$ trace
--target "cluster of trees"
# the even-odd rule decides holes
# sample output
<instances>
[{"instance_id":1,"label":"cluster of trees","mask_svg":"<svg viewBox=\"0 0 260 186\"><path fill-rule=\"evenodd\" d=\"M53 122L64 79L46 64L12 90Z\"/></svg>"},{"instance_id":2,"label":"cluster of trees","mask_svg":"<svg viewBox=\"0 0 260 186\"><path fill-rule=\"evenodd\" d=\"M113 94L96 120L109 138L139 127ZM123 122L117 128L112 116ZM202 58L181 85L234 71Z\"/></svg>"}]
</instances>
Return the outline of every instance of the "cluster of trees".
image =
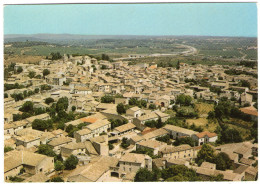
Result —
<instances>
[{"instance_id":1,"label":"cluster of trees","mask_svg":"<svg viewBox=\"0 0 260 186\"><path fill-rule=\"evenodd\" d=\"M41 87L41 91L47 90L51 90L51 86L46 84L45 85L41 85L40 89Z\"/></svg>"},{"instance_id":2,"label":"cluster of trees","mask_svg":"<svg viewBox=\"0 0 260 186\"><path fill-rule=\"evenodd\" d=\"M50 74L50 71L48 69L44 69L43 71L43 75L44 77Z\"/></svg>"},{"instance_id":3,"label":"cluster of trees","mask_svg":"<svg viewBox=\"0 0 260 186\"><path fill-rule=\"evenodd\" d=\"M11 97L14 98L15 101L19 101L25 99L26 97L30 97L30 96L35 94L39 92L39 90L37 87L34 91L28 90L30 91L25 90L25 91L22 92L24 93L17 93L11 94Z\"/></svg>"},{"instance_id":4,"label":"cluster of trees","mask_svg":"<svg viewBox=\"0 0 260 186\"><path fill-rule=\"evenodd\" d=\"M188 125L185 120L180 120L179 118L173 117L171 117L164 123L167 124L178 126L184 128L193 130L198 132L202 132L203 130L202 126L197 126L193 123L192 125Z\"/></svg>"},{"instance_id":5,"label":"cluster of trees","mask_svg":"<svg viewBox=\"0 0 260 186\"><path fill-rule=\"evenodd\" d=\"M237 129L233 128L229 128L226 124L219 122L219 126L217 127L215 131L218 135L218 139L217 142L218 144L229 143L235 143L242 142L243 140L241 134Z\"/></svg>"},{"instance_id":6,"label":"cluster of trees","mask_svg":"<svg viewBox=\"0 0 260 186\"><path fill-rule=\"evenodd\" d=\"M27 101L21 106L23 107L19 108L19 111L24 112L21 114L13 114L13 121L18 121L32 116L39 115L47 112L46 111L44 108L34 108L34 106L33 102L29 101Z\"/></svg>"},{"instance_id":7,"label":"cluster of trees","mask_svg":"<svg viewBox=\"0 0 260 186\"><path fill-rule=\"evenodd\" d=\"M32 123L32 128L38 130L42 131L49 130L53 128L53 121L52 119L46 120L35 119Z\"/></svg>"},{"instance_id":8,"label":"cluster of trees","mask_svg":"<svg viewBox=\"0 0 260 186\"><path fill-rule=\"evenodd\" d=\"M62 56L59 52L53 53L53 52L49 55L51 55L51 60L57 60L62 58Z\"/></svg>"},{"instance_id":9,"label":"cluster of trees","mask_svg":"<svg viewBox=\"0 0 260 186\"><path fill-rule=\"evenodd\" d=\"M210 86L210 91L218 94L219 96L222 91L221 88L216 87L212 86Z\"/></svg>"},{"instance_id":10,"label":"cluster of trees","mask_svg":"<svg viewBox=\"0 0 260 186\"><path fill-rule=\"evenodd\" d=\"M57 154L54 152L52 147L46 144L41 144L38 148L37 153L45 155L50 157L54 157L54 163L56 172L57 171L61 171L65 169L66 170L71 170L75 169L78 163L78 158L76 156L72 155L67 158L65 162L61 156L61 154Z\"/></svg>"},{"instance_id":11,"label":"cluster of trees","mask_svg":"<svg viewBox=\"0 0 260 186\"><path fill-rule=\"evenodd\" d=\"M12 147L6 146L4 148L4 153L14 150Z\"/></svg>"},{"instance_id":12,"label":"cluster of trees","mask_svg":"<svg viewBox=\"0 0 260 186\"><path fill-rule=\"evenodd\" d=\"M180 108L182 109L178 109L176 115L177 117L186 118L198 118L199 117L197 112L193 111L188 111L190 110L186 109Z\"/></svg>"},{"instance_id":13,"label":"cluster of trees","mask_svg":"<svg viewBox=\"0 0 260 186\"><path fill-rule=\"evenodd\" d=\"M208 119L212 119L216 118L222 120L226 118L227 119L230 117L235 118L242 119L246 121L251 121L251 117L247 115L240 111L237 107L232 104L232 102L225 97L224 96L214 108L214 111L210 111L208 114Z\"/></svg>"},{"instance_id":14,"label":"cluster of trees","mask_svg":"<svg viewBox=\"0 0 260 186\"><path fill-rule=\"evenodd\" d=\"M259 77L258 76L258 75L253 73L241 70L229 69L230 70L226 70L223 72L229 75L239 75L244 74L245 75L249 75L255 78Z\"/></svg>"},{"instance_id":15,"label":"cluster of trees","mask_svg":"<svg viewBox=\"0 0 260 186\"><path fill-rule=\"evenodd\" d=\"M4 86L4 91L15 89L21 89L26 87L23 85L17 84L19 83L11 84L5 83Z\"/></svg>"},{"instance_id":16,"label":"cluster of trees","mask_svg":"<svg viewBox=\"0 0 260 186\"><path fill-rule=\"evenodd\" d=\"M171 142L170 139L170 135L168 134L166 135L161 137L157 137L156 140L159 141L164 142L168 144L172 143Z\"/></svg>"},{"instance_id":17,"label":"cluster of trees","mask_svg":"<svg viewBox=\"0 0 260 186\"><path fill-rule=\"evenodd\" d=\"M129 105L134 105L139 107L140 108L144 108L142 107L146 108L147 106L147 102L144 100L138 100L135 98L131 98L129 101Z\"/></svg>"},{"instance_id":18,"label":"cluster of trees","mask_svg":"<svg viewBox=\"0 0 260 186\"><path fill-rule=\"evenodd\" d=\"M120 146L125 149L128 149L126 148L130 146L130 144L127 138L123 137L122 141Z\"/></svg>"},{"instance_id":19,"label":"cluster of trees","mask_svg":"<svg viewBox=\"0 0 260 186\"><path fill-rule=\"evenodd\" d=\"M257 66L257 62L243 61L240 62L236 65L241 65L247 67L251 67L252 68L256 66Z\"/></svg>"},{"instance_id":20,"label":"cluster of trees","mask_svg":"<svg viewBox=\"0 0 260 186\"><path fill-rule=\"evenodd\" d=\"M12 64L8 65L9 66L4 69L4 77L6 80L9 76L10 78L10 74L12 74L9 72L14 72L14 68L16 64L17 63L11 63Z\"/></svg>"},{"instance_id":21,"label":"cluster of trees","mask_svg":"<svg viewBox=\"0 0 260 186\"><path fill-rule=\"evenodd\" d=\"M211 146L207 144L203 144L202 148L201 149L198 153L197 157L195 160L196 163L200 166L204 161L217 164L216 165L216 169L218 170L221 170L232 169L232 162L228 155L226 153L222 152L221 152L216 155L215 151Z\"/></svg>"},{"instance_id":22,"label":"cluster of trees","mask_svg":"<svg viewBox=\"0 0 260 186\"><path fill-rule=\"evenodd\" d=\"M178 95L176 99L176 104L180 104L182 106L190 106L192 103L192 97L187 95L181 94L182 95Z\"/></svg>"},{"instance_id":23,"label":"cluster of trees","mask_svg":"<svg viewBox=\"0 0 260 186\"><path fill-rule=\"evenodd\" d=\"M50 97L49 97L45 99L45 103L49 105L49 104L54 102L54 99Z\"/></svg>"},{"instance_id":24,"label":"cluster of trees","mask_svg":"<svg viewBox=\"0 0 260 186\"><path fill-rule=\"evenodd\" d=\"M191 83L193 85L198 85L202 87L210 87L209 81L208 83L207 80L204 79L200 80L190 79L186 78L185 81L187 83Z\"/></svg>"},{"instance_id":25,"label":"cluster of trees","mask_svg":"<svg viewBox=\"0 0 260 186\"><path fill-rule=\"evenodd\" d=\"M164 126L165 126L166 123L162 122L161 118L159 118L156 122L155 120L147 121L145 122L145 126L152 128L160 128Z\"/></svg>"},{"instance_id":26,"label":"cluster of trees","mask_svg":"<svg viewBox=\"0 0 260 186\"><path fill-rule=\"evenodd\" d=\"M135 182L150 182L159 181L160 177L161 178L166 181L172 182L173 181L204 181L204 179L196 174L196 172L194 169L186 167L185 165L172 165L174 166L160 170L156 168L152 169L152 171L148 170L147 168L143 168L139 169L134 179ZM223 176L224 175L216 175L218 176L213 176L209 179L212 181L224 181Z\"/></svg>"},{"instance_id":27,"label":"cluster of trees","mask_svg":"<svg viewBox=\"0 0 260 186\"><path fill-rule=\"evenodd\" d=\"M114 103L115 101L115 97L111 95L106 95L102 97L101 98L101 103Z\"/></svg>"},{"instance_id":28,"label":"cluster of trees","mask_svg":"<svg viewBox=\"0 0 260 186\"><path fill-rule=\"evenodd\" d=\"M117 110L118 114L125 114L127 109L127 106L122 103L119 103L117 106Z\"/></svg>"},{"instance_id":29,"label":"cluster of trees","mask_svg":"<svg viewBox=\"0 0 260 186\"><path fill-rule=\"evenodd\" d=\"M145 147L141 147L143 148L138 148L134 151L130 152L132 153L143 154L145 154L151 157L152 159L159 158L159 156L158 155L154 155L153 150L149 148Z\"/></svg>"},{"instance_id":30,"label":"cluster of trees","mask_svg":"<svg viewBox=\"0 0 260 186\"><path fill-rule=\"evenodd\" d=\"M124 124L127 124L128 122L128 120L126 119L121 120L119 119L109 119L109 120L111 124L111 128L112 130L116 127L120 126Z\"/></svg>"},{"instance_id":31,"label":"cluster of trees","mask_svg":"<svg viewBox=\"0 0 260 186\"><path fill-rule=\"evenodd\" d=\"M174 146L178 146L184 144L188 144L192 147L193 147L198 144L197 143L197 142L190 137L185 137L183 138L177 138L173 143Z\"/></svg>"},{"instance_id":32,"label":"cluster of trees","mask_svg":"<svg viewBox=\"0 0 260 186\"><path fill-rule=\"evenodd\" d=\"M156 105L154 104L150 104L149 107L149 109L154 110L156 109Z\"/></svg>"},{"instance_id":33,"label":"cluster of trees","mask_svg":"<svg viewBox=\"0 0 260 186\"><path fill-rule=\"evenodd\" d=\"M84 123L82 123L76 126L71 125L71 124L67 126L65 131L67 132L69 137L74 137L74 132L75 132L82 129L84 125L85 126L88 124Z\"/></svg>"},{"instance_id":34,"label":"cluster of trees","mask_svg":"<svg viewBox=\"0 0 260 186\"><path fill-rule=\"evenodd\" d=\"M108 55L104 54L101 55L101 60L105 60L109 61L110 59Z\"/></svg>"},{"instance_id":35,"label":"cluster of trees","mask_svg":"<svg viewBox=\"0 0 260 186\"><path fill-rule=\"evenodd\" d=\"M246 80L241 80L238 84L238 86L242 87L246 87L250 88L251 86L250 82Z\"/></svg>"},{"instance_id":36,"label":"cluster of trees","mask_svg":"<svg viewBox=\"0 0 260 186\"><path fill-rule=\"evenodd\" d=\"M37 72L31 71L29 71L28 77L31 79L35 77L36 73Z\"/></svg>"}]
</instances>

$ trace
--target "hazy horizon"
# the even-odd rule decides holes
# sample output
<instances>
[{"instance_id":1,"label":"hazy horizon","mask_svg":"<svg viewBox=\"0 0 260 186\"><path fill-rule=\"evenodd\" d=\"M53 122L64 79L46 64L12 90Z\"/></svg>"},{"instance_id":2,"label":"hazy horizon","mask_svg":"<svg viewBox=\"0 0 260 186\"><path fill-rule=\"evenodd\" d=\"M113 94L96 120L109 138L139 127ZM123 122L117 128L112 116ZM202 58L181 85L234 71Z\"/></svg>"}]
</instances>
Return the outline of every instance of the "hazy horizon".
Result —
<instances>
[{"instance_id":1,"label":"hazy horizon","mask_svg":"<svg viewBox=\"0 0 260 186\"><path fill-rule=\"evenodd\" d=\"M256 3L169 3L161 4L70 4L48 5L8 5L4 7L4 35L8 35L12 34L16 35L23 34L27 35L38 34L60 34L83 35L93 35L98 36L102 35L151 36L201 36L224 37L257 37L257 10Z\"/></svg>"}]
</instances>

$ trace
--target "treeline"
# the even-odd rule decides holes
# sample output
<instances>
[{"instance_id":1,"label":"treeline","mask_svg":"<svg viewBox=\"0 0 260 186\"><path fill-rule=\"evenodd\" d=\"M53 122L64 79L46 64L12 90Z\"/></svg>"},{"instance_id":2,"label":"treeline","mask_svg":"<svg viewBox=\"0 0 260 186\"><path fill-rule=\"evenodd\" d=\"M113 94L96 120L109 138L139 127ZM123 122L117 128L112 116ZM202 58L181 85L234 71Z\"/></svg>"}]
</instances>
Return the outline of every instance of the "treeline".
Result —
<instances>
[{"instance_id":1,"label":"treeline","mask_svg":"<svg viewBox=\"0 0 260 186\"><path fill-rule=\"evenodd\" d=\"M153 168L151 171L146 168L140 168L136 174L134 180L134 182L153 182L160 181L161 178L167 182L172 182L176 181L177 182L184 181L224 181L224 176L221 174L215 175L217 176L212 176L207 180L204 178L196 174L196 172L194 169L186 167L185 165L172 165L171 167L165 168L161 170L157 168Z\"/></svg>"},{"instance_id":2,"label":"treeline","mask_svg":"<svg viewBox=\"0 0 260 186\"><path fill-rule=\"evenodd\" d=\"M28 40L25 42L12 42L4 43L8 45L11 44L13 48L14 47L19 48L28 47L35 46L44 45L48 45L50 44L46 42L36 41L28 41Z\"/></svg>"},{"instance_id":3,"label":"treeline","mask_svg":"<svg viewBox=\"0 0 260 186\"><path fill-rule=\"evenodd\" d=\"M226 70L223 72L229 75L241 75L242 74L251 76L255 78L259 77L258 76L257 74L250 72L240 70L230 69L228 70Z\"/></svg>"},{"instance_id":4,"label":"treeline","mask_svg":"<svg viewBox=\"0 0 260 186\"><path fill-rule=\"evenodd\" d=\"M240 62L236 65L241 65L247 67L251 67L252 68L257 66L257 62L243 61Z\"/></svg>"}]
</instances>

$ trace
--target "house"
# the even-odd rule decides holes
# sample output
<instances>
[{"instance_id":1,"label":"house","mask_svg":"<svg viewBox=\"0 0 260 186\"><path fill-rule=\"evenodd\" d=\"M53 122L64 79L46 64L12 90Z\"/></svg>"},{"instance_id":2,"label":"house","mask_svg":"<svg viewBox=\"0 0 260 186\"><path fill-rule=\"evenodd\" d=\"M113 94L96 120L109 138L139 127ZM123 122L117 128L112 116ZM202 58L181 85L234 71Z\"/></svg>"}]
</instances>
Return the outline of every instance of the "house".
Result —
<instances>
[{"instance_id":1,"label":"house","mask_svg":"<svg viewBox=\"0 0 260 186\"><path fill-rule=\"evenodd\" d=\"M93 156L98 155L97 151L95 149L90 141L86 141L84 142L77 143L73 142L69 143L63 146L61 146L61 156L65 159L69 157L71 155L78 156L76 155Z\"/></svg>"},{"instance_id":2,"label":"house","mask_svg":"<svg viewBox=\"0 0 260 186\"><path fill-rule=\"evenodd\" d=\"M45 114L42 114L30 117L25 119L26 120L31 124L32 124L35 119L43 120L47 120L51 118L50 117L48 113L43 113Z\"/></svg>"},{"instance_id":3,"label":"house","mask_svg":"<svg viewBox=\"0 0 260 186\"><path fill-rule=\"evenodd\" d=\"M114 157L105 156L101 156L96 159L92 161L90 161L90 163L84 166L80 166L73 170L71 174L68 175L68 182L102 182L106 180L111 175L110 171L111 167L116 167L118 163L118 159Z\"/></svg>"},{"instance_id":4,"label":"house","mask_svg":"<svg viewBox=\"0 0 260 186\"><path fill-rule=\"evenodd\" d=\"M258 119L258 112L256 108L252 106L250 106L248 107L240 108L240 111L247 115L249 115L253 121L257 121Z\"/></svg>"},{"instance_id":5,"label":"house","mask_svg":"<svg viewBox=\"0 0 260 186\"><path fill-rule=\"evenodd\" d=\"M143 154L129 153L125 153L119 160L119 172L121 172L121 175L133 172L137 172L140 168L147 168L148 170L152 170L152 158L147 155Z\"/></svg>"},{"instance_id":6,"label":"house","mask_svg":"<svg viewBox=\"0 0 260 186\"><path fill-rule=\"evenodd\" d=\"M158 155L158 152L160 148L162 148L168 144L154 140L148 140L150 139L146 140L136 143L136 150L141 149L148 149L152 150L152 151L154 155Z\"/></svg>"},{"instance_id":7,"label":"house","mask_svg":"<svg viewBox=\"0 0 260 186\"><path fill-rule=\"evenodd\" d=\"M131 116L136 118L140 116L142 116L143 112L142 109L136 106L131 108L130 108L126 110L126 114L127 116Z\"/></svg>"},{"instance_id":8,"label":"house","mask_svg":"<svg viewBox=\"0 0 260 186\"><path fill-rule=\"evenodd\" d=\"M233 171L232 170L228 170L224 171L216 170L208 168L200 167L191 167L196 170L196 174L204 178L203 179L203 180L207 180L210 181L210 178L213 176L217 176L218 174L222 174L225 181L243 181L244 177L241 175L237 173L233 173Z\"/></svg>"},{"instance_id":9,"label":"house","mask_svg":"<svg viewBox=\"0 0 260 186\"><path fill-rule=\"evenodd\" d=\"M138 135L134 135L136 136L132 136L129 140L130 144L135 145L135 144L144 140L145 140L142 136Z\"/></svg>"},{"instance_id":10,"label":"house","mask_svg":"<svg viewBox=\"0 0 260 186\"><path fill-rule=\"evenodd\" d=\"M202 145L206 143L211 143L209 142L215 143L217 141L218 137L216 133L213 133L206 131L198 133L192 135L192 138L197 142L198 142L199 145Z\"/></svg>"},{"instance_id":11,"label":"house","mask_svg":"<svg viewBox=\"0 0 260 186\"><path fill-rule=\"evenodd\" d=\"M176 126L167 124L167 126L166 124L163 128L170 133L170 137L174 139L181 137L191 137L196 134L198 133L196 132L191 130Z\"/></svg>"},{"instance_id":12,"label":"house","mask_svg":"<svg viewBox=\"0 0 260 186\"><path fill-rule=\"evenodd\" d=\"M21 169L24 168L26 173L32 174L43 173L48 173L54 170L54 159L53 157L49 157L45 155L34 153L27 151L20 151L14 150L5 154L4 161L4 173L5 181L7 181L11 176L15 176L18 175Z\"/></svg>"},{"instance_id":13,"label":"house","mask_svg":"<svg viewBox=\"0 0 260 186\"><path fill-rule=\"evenodd\" d=\"M53 149L55 152L59 154L62 146L66 146L64 145L68 144L72 142L72 139L68 137L58 137L60 138L55 138L48 143L48 145L50 145Z\"/></svg>"},{"instance_id":14,"label":"house","mask_svg":"<svg viewBox=\"0 0 260 186\"><path fill-rule=\"evenodd\" d=\"M86 141L87 140L93 137L94 137L94 135L90 129L87 128L77 131L74 132L74 138L75 138L77 143Z\"/></svg>"},{"instance_id":15,"label":"house","mask_svg":"<svg viewBox=\"0 0 260 186\"><path fill-rule=\"evenodd\" d=\"M190 160L194 158L196 158L194 152L194 150L190 145L185 144L178 146L174 146L168 145L164 147L159 150L159 154L163 157L167 158L180 159L185 159Z\"/></svg>"},{"instance_id":16,"label":"house","mask_svg":"<svg viewBox=\"0 0 260 186\"><path fill-rule=\"evenodd\" d=\"M232 172L242 175L244 178L244 180L251 181L255 181L257 180L258 170L256 167L249 166L245 165L241 165Z\"/></svg>"},{"instance_id":17,"label":"house","mask_svg":"<svg viewBox=\"0 0 260 186\"><path fill-rule=\"evenodd\" d=\"M165 136L169 134L165 129L161 128L159 129L157 129L147 133L141 136L143 137L143 138L147 140L148 139L156 139L156 138Z\"/></svg>"},{"instance_id":18,"label":"house","mask_svg":"<svg viewBox=\"0 0 260 186\"><path fill-rule=\"evenodd\" d=\"M40 137L37 135L30 134L22 136L17 136L15 137L16 143L17 146L21 145L27 148L30 148L35 146L39 146L40 144Z\"/></svg>"},{"instance_id":19,"label":"house","mask_svg":"<svg viewBox=\"0 0 260 186\"><path fill-rule=\"evenodd\" d=\"M127 124L122 125L118 127L114 128L113 133L114 135L119 136L127 133L133 131L136 127L135 125L131 123L127 123Z\"/></svg>"}]
</instances>

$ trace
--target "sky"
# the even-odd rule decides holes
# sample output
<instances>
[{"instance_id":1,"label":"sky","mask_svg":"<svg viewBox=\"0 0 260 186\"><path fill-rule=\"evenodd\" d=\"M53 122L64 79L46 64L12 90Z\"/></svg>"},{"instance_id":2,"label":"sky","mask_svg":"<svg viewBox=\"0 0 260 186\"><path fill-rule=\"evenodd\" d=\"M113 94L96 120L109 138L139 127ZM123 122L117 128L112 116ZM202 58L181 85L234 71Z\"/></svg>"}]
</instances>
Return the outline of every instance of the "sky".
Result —
<instances>
[{"instance_id":1,"label":"sky","mask_svg":"<svg viewBox=\"0 0 260 186\"><path fill-rule=\"evenodd\" d=\"M255 3L171 3L166 4L91 4L35 5L6 5L4 8L4 34L37 34L41 33L62 34L103 35L191 35L214 36L234 36L257 37L257 7Z\"/></svg>"}]
</instances>

